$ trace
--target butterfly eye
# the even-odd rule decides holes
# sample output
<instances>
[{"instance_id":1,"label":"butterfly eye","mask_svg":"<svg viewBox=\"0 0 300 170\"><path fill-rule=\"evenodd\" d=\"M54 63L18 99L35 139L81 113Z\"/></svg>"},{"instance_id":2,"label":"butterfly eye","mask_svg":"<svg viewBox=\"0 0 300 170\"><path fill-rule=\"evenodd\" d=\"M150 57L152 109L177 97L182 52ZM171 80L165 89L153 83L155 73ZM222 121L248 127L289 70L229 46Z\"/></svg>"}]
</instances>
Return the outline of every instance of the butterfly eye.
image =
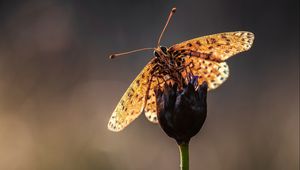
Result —
<instances>
[{"instance_id":1,"label":"butterfly eye","mask_svg":"<svg viewBox=\"0 0 300 170\"><path fill-rule=\"evenodd\" d=\"M155 57L156 56L158 59L160 57L158 53L156 52L158 51L154 51L153 53Z\"/></svg>"},{"instance_id":2,"label":"butterfly eye","mask_svg":"<svg viewBox=\"0 0 300 170\"><path fill-rule=\"evenodd\" d=\"M167 48L162 46L160 48L163 53L166 54L167 54Z\"/></svg>"}]
</instances>

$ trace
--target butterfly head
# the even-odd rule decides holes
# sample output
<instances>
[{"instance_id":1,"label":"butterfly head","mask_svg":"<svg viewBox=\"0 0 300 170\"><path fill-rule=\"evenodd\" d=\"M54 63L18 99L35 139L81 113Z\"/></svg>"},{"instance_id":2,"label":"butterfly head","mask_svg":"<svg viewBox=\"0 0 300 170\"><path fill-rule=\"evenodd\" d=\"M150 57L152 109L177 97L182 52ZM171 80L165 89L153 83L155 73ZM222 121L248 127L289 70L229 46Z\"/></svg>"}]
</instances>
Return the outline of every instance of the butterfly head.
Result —
<instances>
[{"instance_id":1,"label":"butterfly head","mask_svg":"<svg viewBox=\"0 0 300 170\"><path fill-rule=\"evenodd\" d=\"M154 48L154 53L153 51L154 56L158 58L165 57L169 56L169 53L167 48L168 47L161 46L157 47L155 50Z\"/></svg>"}]
</instances>

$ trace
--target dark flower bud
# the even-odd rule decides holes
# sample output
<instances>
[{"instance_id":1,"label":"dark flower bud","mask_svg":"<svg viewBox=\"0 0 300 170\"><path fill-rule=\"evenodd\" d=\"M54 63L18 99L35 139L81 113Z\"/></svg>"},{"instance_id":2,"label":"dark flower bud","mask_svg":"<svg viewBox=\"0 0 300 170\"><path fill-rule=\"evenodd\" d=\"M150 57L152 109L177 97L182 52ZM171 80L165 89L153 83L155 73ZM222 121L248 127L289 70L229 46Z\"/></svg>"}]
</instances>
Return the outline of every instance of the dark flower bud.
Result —
<instances>
[{"instance_id":1,"label":"dark flower bud","mask_svg":"<svg viewBox=\"0 0 300 170\"><path fill-rule=\"evenodd\" d=\"M197 82L197 78L193 77L190 81L181 88L176 83L172 85L167 83L162 90L156 90L157 112L159 124L168 136L174 138L177 142L179 144L189 143L190 138L196 135L200 130L206 118L207 112L207 105L206 101L207 95L207 89L208 87L206 82L199 86L194 82Z\"/></svg>"}]
</instances>

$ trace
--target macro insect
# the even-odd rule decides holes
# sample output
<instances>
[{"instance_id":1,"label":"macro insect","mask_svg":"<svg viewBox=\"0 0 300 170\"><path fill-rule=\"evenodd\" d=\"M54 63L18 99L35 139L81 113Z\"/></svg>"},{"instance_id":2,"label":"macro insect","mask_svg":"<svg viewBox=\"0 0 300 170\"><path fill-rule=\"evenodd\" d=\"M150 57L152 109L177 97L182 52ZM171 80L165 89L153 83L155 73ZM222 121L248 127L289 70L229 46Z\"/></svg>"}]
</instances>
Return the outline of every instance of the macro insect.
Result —
<instances>
[{"instance_id":1,"label":"macro insect","mask_svg":"<svg viewBox=\"0 0 300 170\"><path fill-rule=\"evenodd\" d=\"M156 103L155 90L158 88L163 88L165 83L176 83L180 84L191 75L194 75L198 77L198 84L202 84L202 82L206 81L208 85L208 90L215 89L225 82L229 75L229 67L225 61L232 56L239 53L250 49L254 40L254 34L246 31L240 31L220 33L196 38L176 44L168 48L160 45L160 42L169 22L177 8L173 8L170 13L166 23L159 37L156 48L144 48L122 53L110 55L110 59L123 55L129 54L135 52L147 50L153 50L154 56L133 81L121 99L111 116L108 125L108 129L115 132L123 130L127 126L143 112L150 122L158 123L156 112Z\"/></svg>"}]
</instances>

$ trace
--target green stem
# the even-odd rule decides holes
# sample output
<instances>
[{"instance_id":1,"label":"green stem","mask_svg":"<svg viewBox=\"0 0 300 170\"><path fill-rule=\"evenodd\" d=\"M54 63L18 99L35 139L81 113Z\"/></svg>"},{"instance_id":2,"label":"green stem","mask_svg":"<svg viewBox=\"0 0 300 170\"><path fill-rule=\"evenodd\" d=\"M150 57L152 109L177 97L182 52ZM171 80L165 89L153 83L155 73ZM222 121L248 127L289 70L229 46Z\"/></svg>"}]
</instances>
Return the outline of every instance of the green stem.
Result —
<instances>
[{"instance_id":1,"label":"green stem","mask_svg":"<svg viewBox=\"0 0 300 170\"><path fill-rule=\"evenodd\" d=\"M180 170L189 170L189 145L188 143L184 143L179 145L180 157Z\"/></svg>"}]
</instances>

